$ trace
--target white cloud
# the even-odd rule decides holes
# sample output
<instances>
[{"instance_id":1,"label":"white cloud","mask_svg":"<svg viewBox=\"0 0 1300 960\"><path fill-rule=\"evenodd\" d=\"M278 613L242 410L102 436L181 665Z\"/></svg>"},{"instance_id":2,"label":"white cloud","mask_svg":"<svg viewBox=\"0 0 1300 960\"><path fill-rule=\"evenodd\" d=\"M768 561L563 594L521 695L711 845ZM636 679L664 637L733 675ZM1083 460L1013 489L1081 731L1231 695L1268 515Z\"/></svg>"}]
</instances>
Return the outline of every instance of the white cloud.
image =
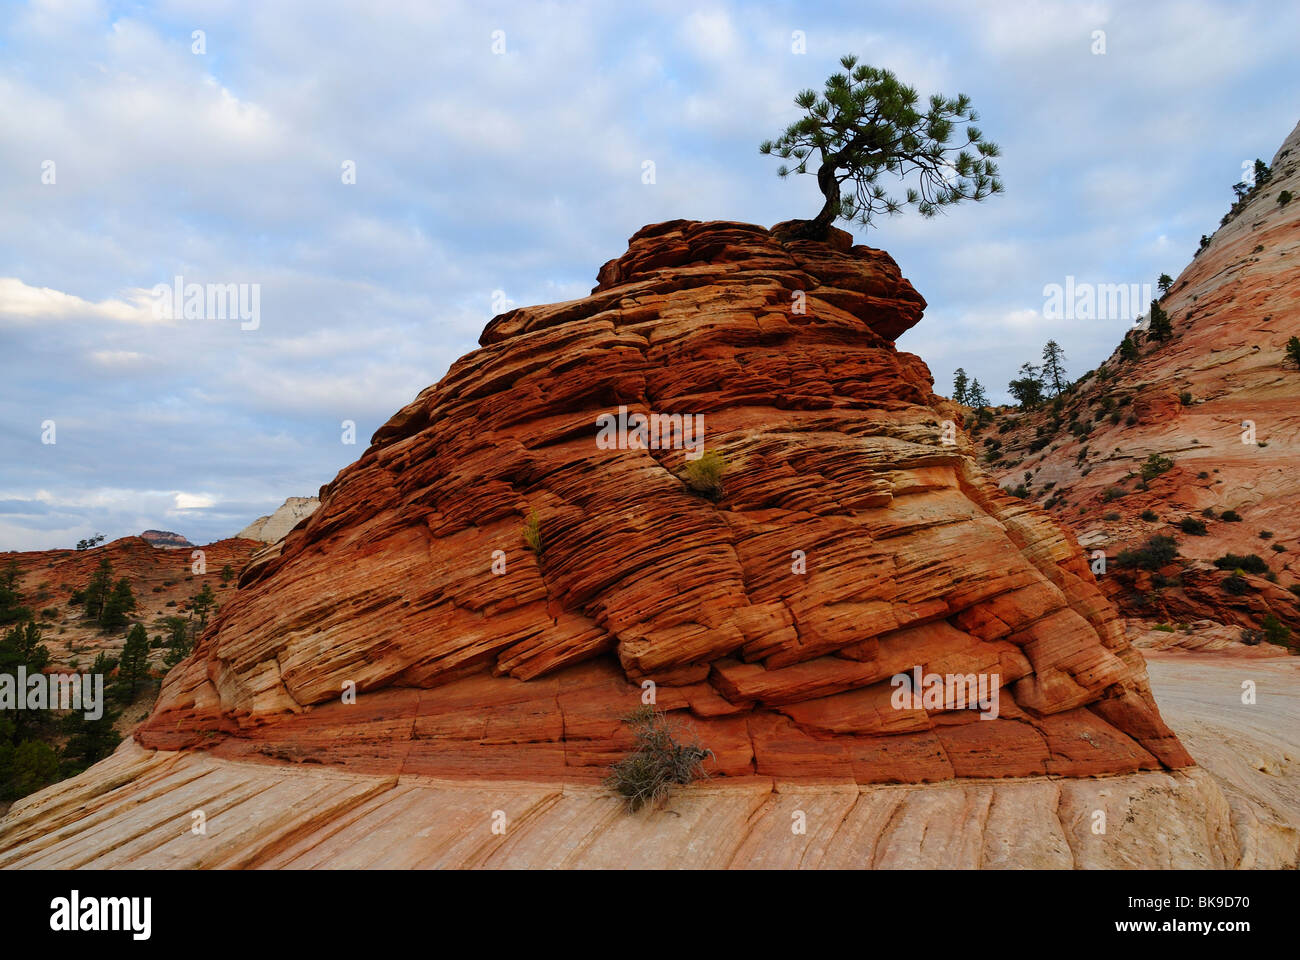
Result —
<instances>
[{"instance_id":1,"label":"white cloud","mask_svg":"<svg viewBox=\"0 0 1300 960\"><path fill-rule=\"evenodd\" d=\"M175 493L174 505L176 510L181 511L211 508L216 505L216 499L209 495L179 492Z\"/></svg>"},{"instance_id":2,"label":"white cloud","mask_svg":"<svg viewBox=\"0 0 1300 960\"><path fill-rule=\"evenodd\" d=\"M131 303L117 298L93 302L52 288L30 286L17 277L0 277L0 316L17 322L31 322L105 320L127 323L155 323L145 291L130 291Z\"/></svg>"}]
</instances>

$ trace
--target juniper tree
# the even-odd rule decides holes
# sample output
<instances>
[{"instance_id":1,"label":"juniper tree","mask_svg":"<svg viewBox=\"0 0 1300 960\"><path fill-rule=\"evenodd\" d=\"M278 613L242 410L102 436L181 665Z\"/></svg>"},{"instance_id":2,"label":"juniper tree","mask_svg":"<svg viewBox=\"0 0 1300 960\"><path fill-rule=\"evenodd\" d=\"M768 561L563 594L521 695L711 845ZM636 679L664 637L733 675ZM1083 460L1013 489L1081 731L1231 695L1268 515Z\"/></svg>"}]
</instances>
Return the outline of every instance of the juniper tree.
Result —
<instances>
[{"instance_id":1,"label":"juniper tree","mask_svg":"<svg viewBox=\"0 0 1300 960\"><path fill-rule=\"evenodd\" d=\"M825 202L814 219L803 224L799 236L823 240L836 219L869 225L878 213L896 214L911 204L925 218L964 200L980 201L1004 189L994 160L1000 149L972 125L980 119L964 93L952 98L932 94L924 111L918 110L917 90L900 82L892 72L860 63L849 54L839 59L844 71L830 75L820 96L813 88L800 91L794 102L806 113L775 140L763 141L759 152L795 161L792 167L783 163L777 172L783 179L791 173L814 173ZM883 172L908 182L902 200L890 195L878 181ZM949 143L964 123L964 137Z\"/></svg>"},{"instance_id":2,"label":"juniper tree","mask_svg":"<svg viewBox=\"0 0 1300 960\"><path fill-rule=\"evenodd\" d=\"M1065 357L1064 351L1055 340L1051 339L1047 343L1042 352L1043 365L1041 369L1042 380L1051 384L1053 389L1053 396L1058 396L1063 392L1066 376L1063 364Z\"/></svg>"},{"instance_id":3,"label":"juniper tree","mask_svg":"<svg viewBox=\"0 0 1300 960\"><path fill-rule=\"evenodd\" d=\"M954 378L952 399L957 402L962 404L966 404L968 399L968 379L964 369L959 367L954 373Z\"/></svg>"},{"instance_id":4,"label":"juniper tree","mask_svg":"<svg viewBox=\"0 0 1300 960\"><path fill-rule=\"evenodd\" d=\"M1163 296L1168 293L1173 283L1173 278L1166 273L1162 273L1159 277L1157 282L1157 286Z\"/></svg>"},{"instance_id":5,"label":"juniper tree","mask_svg":"<svg viewBox=\"0 0 1300 960\"><path fill-rule=\"evenodd\" d=\"M988 406L988 401L983 388L978 379L976 377L972 382L967 393L967 404L979 411L981 411Z\"/></svg>"}]
</instances>

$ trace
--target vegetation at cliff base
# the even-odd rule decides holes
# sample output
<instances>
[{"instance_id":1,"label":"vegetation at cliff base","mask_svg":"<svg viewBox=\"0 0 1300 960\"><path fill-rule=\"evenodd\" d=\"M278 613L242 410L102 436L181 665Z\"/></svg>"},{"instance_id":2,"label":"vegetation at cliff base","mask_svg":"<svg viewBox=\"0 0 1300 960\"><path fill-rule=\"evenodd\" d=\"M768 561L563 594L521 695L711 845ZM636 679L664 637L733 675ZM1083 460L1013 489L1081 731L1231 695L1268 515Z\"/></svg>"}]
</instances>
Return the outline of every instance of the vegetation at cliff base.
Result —
<instances>
[{"instance_id":1,"label":"vegetation at cliff base","mask_svg":"<svg viewBox=\"0 0 1300 960\"><path fill-rule=\"evenodd\" d=\"M679 742L667 715L650 705L644 705L622 720L634 729L635 747L632 753L612 766L604 783L626 799L629 809L635 811L645 806L656 806L667 797L673 785L684 785L707 776L703 766L705 759L713 756L712 752L696 743L684 744Z\"/></svg>"}]
</instances>

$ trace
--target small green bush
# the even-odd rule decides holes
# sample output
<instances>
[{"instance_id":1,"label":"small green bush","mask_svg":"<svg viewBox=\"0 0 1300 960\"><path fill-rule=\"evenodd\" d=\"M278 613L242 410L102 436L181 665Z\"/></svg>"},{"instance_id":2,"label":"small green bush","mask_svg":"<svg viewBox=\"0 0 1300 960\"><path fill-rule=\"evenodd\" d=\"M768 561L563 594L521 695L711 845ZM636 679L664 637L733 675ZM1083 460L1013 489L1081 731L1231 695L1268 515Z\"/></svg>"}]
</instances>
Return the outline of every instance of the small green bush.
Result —
<instances>
[{"instance_id":1,"label":"small green bush","mask_svg":"<svg viewBox=\"0 0 1300 960\"><path fill-rule=\"evenodd\" d=\"M1219 569L1235 571L1239 570L1255 574L1263 574L1268 572L1268 567L1264 559L1255 554L1242 556L1229 553L1215 560L1214 565Z\"/></svg>"},{"instance_id":2,"label":"small green bush","mask_svg":"<svg viewBox=\"0 0 1300 960\"><path fill-rule=\"evenodd\" d=\"M537 556L541 556L543 548L540 519L535 513L530 512L523 525L522 536L525 543Z\"/></svg>"},{"instance_id":3,"label":"small green bush","mask_svg":"<svg viewBox=\"0 0 1300 960\"><path fill-rule=\"evenodd\" d=\"M1277 617L1271 612L1264 617L1261 625L1265 639L1271 643L1279 645L1288 645L1291 633L1290 629L1281 623Z\"/></svg>"},{"instance_id":4,"label":"small green bush","mask_svg":"<svg viewBox=\"0 0 1300 960\"><path fill-rule=\"evenodd\" d=\"M1192 517L1188 517L1181 520L1179 526L1183 533L1196 536L1203 536L1207 534L1207 528L1205 523L1201 520Z\"/></svg>"},{"instance_id":5,"label":"small green bush","mask_svg":"<svg viewBox=\"0 0 1300 960\"><path fill-rule=\"evenodd\" d=\"M1274 535L1272 531L1264 530L1259 532L1258 536L1262 539L1271 539Z\"/></svg>"},{"instance_id":6,"label":"small green bush","mask_svg":"<svg viewBox=\"0 0 1300 960\"><path fill-rule=\"evenodd\" d=\"M1236 511L1232 509L1225 511L1220 515L1220 519L1227 522L1240 522L1242 518Z\"/></svg>"},{"instance_id":7,"label":"small green bush","mask_svg":"<svg viewBox=\"0 0 1300 960\"><path fill-rule=\"evenodd\" d=\"M1103 516L1106 521L1117 521L1121 519L1121 513L1114 511L1110 511Z\"/></svg>"},{"instance_id":8,"label":"small green bush","mask_svg":"<svg viewBox=\"0 0 1300 960\"><path fill-rule=\"evenodd\" d=\"M1184 406L1190 406L1193 402L1192 394L1188 391L1182 391L1179 395L1180 404Z\"/></svg>"},{"instance_id":9,"label":"small green bush","mask_svg":"<svg viewBox=\"0 0 1300 960\"><path fill-rule=\"evenodd\" d=\"M690 783L707 775L704 769L704 760L713 756L712 752L696 743L685 745L679 743L665 714L649 705L644 705L623 720L634 728L636 744L633 752L610 768L605 784L625 798L630 810L635 811L645 806L655 807L667 797L673 785Z\"/></svg>"},{"instance_id":10,"label":"small green bush","mask_svg":"<svg viewBox=\"0 0 1300 960\"><path fill-rule=\"evenodd\" d=\"M1152 453L1142 465L1140 471L1144 481L1149 481L1171 469L1173 465L1171 460L1154 453Z\"/></svg>"},{"instance_id":11,"label":"small green bush","mask_svg":"<svg viewBox=\"0 0 1300 960\"><path fill-rule=\"evenodd\" d=\"M721 496L723 491L722 478L727 465L725 459L715 451L708 451L696 460L687 460L684 472L684 481L693 490L715 499Z\"/></svg>"},{"instance_id":12,"label":"small green bush","mask_svg":"<svg viewBox=\"0 0 1300 960\"><path fill-rule=\"evenodd\" d=\"M1141 513L1141 519L1147 522L1157 522L1159 518L1153 510L1147 509Z\"/></svg>"},{"instance_id":13,"label":"small green bush","mask_svg":"<svg viewBox=\"0 0 1300 960\"><path fill-rule=\"evenodd\" d=\"M1224 579L1222 583L1224 590L1232 595L1237 596L1243 595L1250 590L1248 581L1243 577L1237 573L1233 573Z\"/></svg>"}]
</instances>

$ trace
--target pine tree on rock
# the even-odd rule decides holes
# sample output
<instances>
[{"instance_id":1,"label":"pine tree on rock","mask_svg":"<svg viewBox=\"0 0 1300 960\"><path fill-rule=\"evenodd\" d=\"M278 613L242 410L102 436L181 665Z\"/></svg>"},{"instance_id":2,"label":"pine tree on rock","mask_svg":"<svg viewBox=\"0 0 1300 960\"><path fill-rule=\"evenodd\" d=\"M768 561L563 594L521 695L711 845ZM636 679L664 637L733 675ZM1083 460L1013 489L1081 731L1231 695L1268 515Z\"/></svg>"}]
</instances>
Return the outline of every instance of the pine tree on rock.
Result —
<instances>
[{"instance_id":1,"label":"pine tree on rock","mask_svg":"<svg viewBox=\"0 0 1300 960\"><path fill-rule=\"evenodd\" d=\"M831 74L821 95L809 88L800 92L794 102L806 112L777 139L762 142L759 152L795 161L794 166L781 165L777 175L814 173L825 202L814 220L804 222L799 237L824 241L835 219L870 226L877 213L895 214L911 204L925 218L963 200L980 201L1003 190L994 159L1000 154L997 145L984 140L969 98L962 93L953 99L932 95L924 112L917 109L918 91L901 83L892 72L860 63L850 54L840 59L844 72ZM890 196L878 181L882 173L894 175L908 183L902 199ZM965 123L964 137L949 142Z\"/></svg>"}]
</instances>

